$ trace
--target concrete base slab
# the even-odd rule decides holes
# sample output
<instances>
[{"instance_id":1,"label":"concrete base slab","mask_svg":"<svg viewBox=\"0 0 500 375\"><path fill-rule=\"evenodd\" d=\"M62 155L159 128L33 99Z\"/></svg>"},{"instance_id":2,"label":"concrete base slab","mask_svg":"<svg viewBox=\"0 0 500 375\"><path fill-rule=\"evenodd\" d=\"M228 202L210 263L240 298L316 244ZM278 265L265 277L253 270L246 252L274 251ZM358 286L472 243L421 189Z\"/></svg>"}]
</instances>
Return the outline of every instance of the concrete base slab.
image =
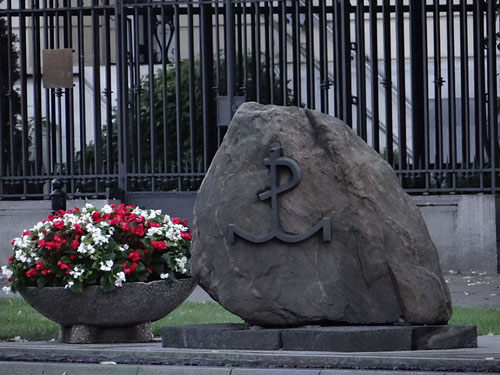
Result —
<instances>
[{"instance_id":1,"label":"concrete base slab","mask_svg":"<svg viewBox=\"0 0 500 375\"><path fill-rule=\"evenodd\" d=\"M278 350L273 351L182 349L162 348L160 341L142 344L109 344L75 345L52 342L0 342L0 375L21 374L25 375L38 374L75 374L201 374L255 375L294 374L320 375L353 374L418 374L422 372L454 374L455 373L483 373L500 372L500 336L483 336L478 338L478 348L443 350L371 352L307 352Z\"/></svg>"},{"instance_id":2,"label":"concrete base slab","mask_svg":"<svg viewBox=\"0 0 500 375\"><path fill-rule=\"evenodd\" d=\"M313 327L262 329L247 328L244 324L208 324L176 327L168 327L163 330L162 339L162 347L196 349L272 350L358 352L418 350L441 349L472 348L477 346L477 330L475 326L452 326L448 325L432 326L357 326Z\"/></svg>"},{"instance_id":3,"label":"concrete base slab","mask_svg":"<svg viewBox=\"0 0 500 375\"><path fill-rule=\"evenodd\" d=\"M140 365L122 365L113 363L95 364L57 363L4 362L0 362L0 374L11 375L59 375L63 374L80 375L89 375L93 374L100 375L208 375L408 375L409 371L388 370L344 370L340 369L334 370L310 369L279 369L245 368L211 367L174 366ZM465 375L461 372L448 372L444 373L439 371L423 372L419 371L415 372L411 371L411 375ZM479 372L475 372L474 375L485 375L490 373Z\"/></svg>"},{"instance_id":4,"label":"concrete base slab","mask_svg":"<svg viewBox=\"0 0 500 375\"><path fill-rule=\"evenodd\" d=\"M153 341L153 334L150 322L129 327L117 328L106 328L94 327L86 325L76 325L68 327L61 326L59 333L59 341L63 343L78 344L89 344L112 343L134 343L149 342Z\"/></svg>"}]
</instances>

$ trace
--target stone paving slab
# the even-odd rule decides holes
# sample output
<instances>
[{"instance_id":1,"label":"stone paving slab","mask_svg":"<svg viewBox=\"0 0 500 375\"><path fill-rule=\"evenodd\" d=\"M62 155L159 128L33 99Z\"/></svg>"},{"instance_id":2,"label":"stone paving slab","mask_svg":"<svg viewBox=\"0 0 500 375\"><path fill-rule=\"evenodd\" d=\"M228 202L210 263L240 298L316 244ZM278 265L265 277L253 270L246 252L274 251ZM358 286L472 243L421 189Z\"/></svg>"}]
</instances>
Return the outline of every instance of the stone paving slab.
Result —
<instances>
[{"instance_id":1,"label":"stone paving slab","mask_svg":"<svg viewBox=\"0 0 500 375\"><path fill-rule=\"evenodd\" d=\"M60 363L0 362L0 374L5 375L81 375L89 375L93 374L104 375L441 375L445 374L450 375L463 375L463 372L423 372L364 370L326 370L280 369L248 369L228 367L224 368L218 367L192 367L170 366L140 365L91 364ZM476 375L485 375L491 373L473 373Z\"/></svg>"},{"instance_id":2,"label":"stone paving slab","mask_svg":"<svg viewBox=\"0 0 500 375\"><path fill-rule=\"evenodd\" d=\"M66 365L81 363L98 366L102 362L114 362L120 365L130 365L137 369L146 366L181 366L186 371L200 368L235 369L255 369L255 374L259 374L260 369L287 369L290 374L290 369L317 370L311 374L329 374L324 370L360 370L377 370L379 374L387 373L398 374L413 371L451 373L455 372L484 373L500 372L500 336L481 336L478 341L478 348L470 349L419 351L348 353L332 352L265 351L236 350L206 350L162 348L160 342L146 344L82 345L61 344L56 342L0 343L0 363L9 362L14 366L27 361L49 366L51 362ZM0 371L2 375L9 373ZM231 375L238 374L234 370Z\"/></svg>"},{"instance_id":3,"label":"stone paving slab","mask_svg":"<svg viewBox=\"0 0 500 375\"><path fill-rule=\"evenodd\" d=\"M249 328L244 324L203 324L172 327L164 327L162 335L162 346L169 348L204 349L265 350L351 352L396 351L409 350L472 348L477 346L477 331L475 326L442 325L436 326L338 326L322 327L316 326L293 328L255 329Z\"/></svg>"},{"instance_id":4,"label":"stone paving slab","mask_svg":"<svg viewBox=\"0 0 500 375\"><path fill-rule=\"evenodd\" d=\"M423 372L419 371L415 372L402 371L356 370L330 370L278 369L249 369L229 367L191 367L171 366L137 365L93 364L57 363L7 362L0 362L0 374L5 375L82 375L89 375L93 374L104 375L445 375L463 375L463 372ZM492 373L476 372L475 375L484 375Z\"/></svg>"}]
</instances>

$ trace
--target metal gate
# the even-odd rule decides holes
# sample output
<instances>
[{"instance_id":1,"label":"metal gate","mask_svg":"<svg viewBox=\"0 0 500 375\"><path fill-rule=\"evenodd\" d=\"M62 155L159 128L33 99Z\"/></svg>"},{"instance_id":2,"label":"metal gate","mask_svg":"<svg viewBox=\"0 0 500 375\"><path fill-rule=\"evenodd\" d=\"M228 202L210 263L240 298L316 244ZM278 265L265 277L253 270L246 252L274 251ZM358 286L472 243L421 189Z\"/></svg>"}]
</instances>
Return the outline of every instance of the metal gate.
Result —
<instances>
[{"instance_id":1,"label":"metal gate","mask_svg":"<svg viewBox=\"0 0 500 375\"><path fill-rule=\"evenodd\" d=\"M340 117L392 164L403 186L412 194L442 193L495 192L499 190L497 39L498 21L495 1L449 0L416 1L400 0L357 1L321 0L166 0L162 1L60 0L1 1L0 6L0 40L6 51L0 62L0 144L0 199L47 199L53 178L63 179L70 197L94 197L115 196L135 203L139 196L154 201L159 194L170 193L178 200L186 192L196 192L224 135L229 120L236 107L244 100L307 107ZM56 80L70 76L70 85L63 86Z\"/></svg>"}]
</instances>

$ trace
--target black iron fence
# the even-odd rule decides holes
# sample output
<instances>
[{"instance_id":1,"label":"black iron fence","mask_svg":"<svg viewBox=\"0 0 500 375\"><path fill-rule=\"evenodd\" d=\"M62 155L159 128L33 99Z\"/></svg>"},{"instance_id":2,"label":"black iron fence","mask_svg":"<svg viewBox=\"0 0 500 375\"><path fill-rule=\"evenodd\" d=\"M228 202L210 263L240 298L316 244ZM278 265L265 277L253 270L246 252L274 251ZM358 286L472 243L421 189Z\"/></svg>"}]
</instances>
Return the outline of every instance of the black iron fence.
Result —
<instances>
[{"instance_id":1,"label":"black iron fence","mask_svg":"<svg viewBox=\"0 0 500 375\"><path fill-rule=\"evenodd\" d=\"M4 48L0 61L0 199L47 198L52 178L63 178L69 197L99 197L134 192L193 191L198 188L237 105L245 100L312 108L340 117L392 164L403 186L411 193L497 192L500 188L499 169L497 48L499 24L496 1L448 0L420 1L387 0L369 1L311 0L205 0L125 1L87 0L4 0L0 4L0 45Z\"/></svg>"}]
</instances>

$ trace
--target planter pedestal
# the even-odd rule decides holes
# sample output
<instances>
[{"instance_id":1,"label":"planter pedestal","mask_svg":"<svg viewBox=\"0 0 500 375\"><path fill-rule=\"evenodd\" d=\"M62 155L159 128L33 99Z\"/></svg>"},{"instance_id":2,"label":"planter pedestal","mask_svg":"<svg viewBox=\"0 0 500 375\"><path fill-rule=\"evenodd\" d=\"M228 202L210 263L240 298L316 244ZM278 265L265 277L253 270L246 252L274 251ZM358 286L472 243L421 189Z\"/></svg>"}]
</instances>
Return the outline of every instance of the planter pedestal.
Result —
<instances>
[{"instance_id":1,"label":"planter pedestal","mask_svg":"<svg viewBox=\"0 0 500 375\"><path fill-rule=\"evenodd\" d=\"M63 343L78 344L120 343L130 343L149 342L153 341L153 335L150 322L148 322L132 326L117 328L107 328L95 327L87 325L75 325L67 327L60 326L59 335L59 341Z\"/></svg>"},{"instance_id":2,"label":"planter pedestal","mask_svg":"<svg viewBox=\"0 0 500 375\"><path fill-rule=\"evenodd\" d=\"M139 282L124 283L122 287L117 288L110 292L104 292L97 286L90 286L81 293L74 293L63 287L46 287L42 288L28 287L21 291L23 298L40 313L60 325L59 341L66 343L117 343L150 342L153 337L151 327L151 322L161 319L177 307L189 296L196 284L194 279L189 278L170 283L160 280L147 283Z\"/></svg>"}]
</instances>

